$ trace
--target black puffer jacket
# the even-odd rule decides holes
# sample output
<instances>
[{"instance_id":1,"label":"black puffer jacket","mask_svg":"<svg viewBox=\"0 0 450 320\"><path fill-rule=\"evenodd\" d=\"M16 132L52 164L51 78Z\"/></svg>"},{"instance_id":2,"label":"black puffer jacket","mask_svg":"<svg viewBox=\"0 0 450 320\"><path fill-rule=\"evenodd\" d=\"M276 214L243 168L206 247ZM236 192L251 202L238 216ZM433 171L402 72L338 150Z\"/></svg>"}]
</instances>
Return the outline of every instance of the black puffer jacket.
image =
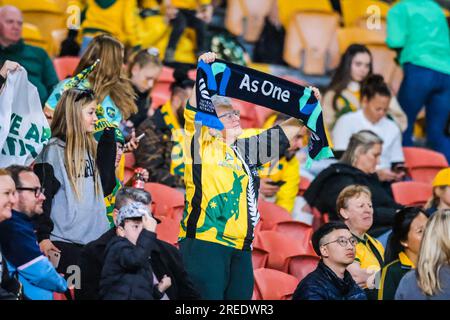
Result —
<instances>
[{"instance_id":1,"label":"black puffer jacket","mask_svg":"<svg viewBox=\"0 0 450 320\"><path fill-rule=\"evenodd\" d=\"M104 300L148 300L159 299L162 295L155 288L153 284L153 273L150 261L150 256L155 246L156 234L143 229L138 238L136 245L133 245L130 241L125 238L117 236L113 238L106 248L106 257L100 280L100 297Z\"/></svg>"},{"instance_id":2,"label":"black puffer jacket","mask_svg":"<svg viewBox=\"0 0 450 320\"><path fill-rule=\"evenodd\" d=\"M335 220L339 219L336 211L336 201L339 194L345 187L354 184L364 185L368 187L372 194L372 202L374 210L374 221L372 227L368 233L373 236L378 236L389 230L392 226L393 220L396 210L402 207L394 201L393 197L387 192L380 182L375 174L370 175L352 166L341 163L335 163L320 173L313 181L309 187L304 193L304 197L310 206L315 207L323 213L328 213L331 220Z\"/></svg>"},{"instance_id":3,"label":"black puffer jacket","mask_svg":"<svg viewBox=\"0 0 450 320\"><path fill-rule=\"evenodd\" d=\"M300 282L293 295L293 300L367 300L366 294L364 292L356 283L348 271L345 271L344 278L340 279L334 272L321 261L320 261L317 268L309 274Z\"/></svg>"}]
</instances>

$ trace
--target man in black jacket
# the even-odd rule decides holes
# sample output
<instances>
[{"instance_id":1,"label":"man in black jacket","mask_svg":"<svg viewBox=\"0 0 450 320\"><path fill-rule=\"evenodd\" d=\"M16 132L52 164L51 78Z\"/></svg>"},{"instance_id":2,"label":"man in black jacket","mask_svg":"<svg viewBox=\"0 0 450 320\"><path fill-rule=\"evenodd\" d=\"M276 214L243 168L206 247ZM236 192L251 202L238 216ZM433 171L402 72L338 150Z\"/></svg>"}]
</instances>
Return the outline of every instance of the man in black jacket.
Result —
<instances>
[{"instance_id":1,"label":"man in black jacket","mask_svg":"<svg viewBox=\"0 0 450 320\"><path fill-rule=\"evenodd\" d=\"M151 264L154 273L159 282L165 274L171 278L172 284L165 292L170 300L187 300L200 299L200 295L192 283L187 274L180 255L177 248L166 242L155 238L155 245L151 254ZM99 300L99 285L101 274L105 259L105 250L108 243L116 234L116 227L105 233L98 239L86 245L82 252L79 262L81 273L81 288L75 291L75 298L82 300ZM149 193L140 189L126 187L119 190L116 196L115 213L123 206L133 202L140 202L146 205L151 204L151 197Z\"/></svg>"},{"instance_id":2,"label":"man in black jacket","mask_svg":"<svg viewBox=\"0 0 450 320\"><path fill-rule=\"evenodd\" d=\"M314 250L321 258L317 268L303 279L299 284L293 295L293 300L367 300L366 296L363 290L356 284L351 275L346 269L355 260L355 248L357 240L350 232L347 226L341 222L326 223L313 234L312 241Z\"/></svg>"}]
</instances>

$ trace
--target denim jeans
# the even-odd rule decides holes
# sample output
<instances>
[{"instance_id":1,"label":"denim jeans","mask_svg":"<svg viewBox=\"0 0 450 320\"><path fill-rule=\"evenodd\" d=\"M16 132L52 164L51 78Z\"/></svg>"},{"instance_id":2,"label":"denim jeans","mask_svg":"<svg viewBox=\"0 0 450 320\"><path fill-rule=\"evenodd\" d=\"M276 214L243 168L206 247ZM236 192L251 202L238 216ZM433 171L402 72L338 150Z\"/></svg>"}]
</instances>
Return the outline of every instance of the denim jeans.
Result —
<instances>
[{"instance_id":1,"label":"denim jeans","mask_svg":"<svg viewBox=\"0 0 450 320\"><path fill-rule=\"evenodd\" d=\"M450 75L409 63L405 63L403 67L404 73L404 77L398 95L398 100L408 119L408 126L406 130L403 134L403 146L412 146L413 142L412 138L414 125L417 115L422 107L426 106L426 121L427 145L431 148L444 154L450 163L450 137L446 136L444 132L447 120L450 113Z\"/></svg>"}]
</instances>

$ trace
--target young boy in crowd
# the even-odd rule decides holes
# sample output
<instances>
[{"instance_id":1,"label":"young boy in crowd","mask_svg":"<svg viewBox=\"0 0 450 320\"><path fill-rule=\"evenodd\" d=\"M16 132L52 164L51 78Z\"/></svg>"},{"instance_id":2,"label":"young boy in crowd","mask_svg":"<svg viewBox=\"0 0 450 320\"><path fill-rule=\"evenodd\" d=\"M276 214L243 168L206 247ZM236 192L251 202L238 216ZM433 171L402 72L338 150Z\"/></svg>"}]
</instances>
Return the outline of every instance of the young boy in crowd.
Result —
<instances>
[{"instance_id":1,"label":"young boy in crowd","mask_svg":"<svg viewBox=\"0 0 450 320\"><path fill-rule=\"evenodd\" d=\"M151 216L149 208L141 203L132 203L125 206L120 209L117 217L117 236L111 240L106 249L106 258L102 273L100 284L100 297L104 300L147 300L160 299L164 294L165 290L171 286L171 279L165 275L159 283L155 284L153 271L150 262L150 256L154 247L156 236L155 232L157 220Z\"/></svg>"}]
</instances>

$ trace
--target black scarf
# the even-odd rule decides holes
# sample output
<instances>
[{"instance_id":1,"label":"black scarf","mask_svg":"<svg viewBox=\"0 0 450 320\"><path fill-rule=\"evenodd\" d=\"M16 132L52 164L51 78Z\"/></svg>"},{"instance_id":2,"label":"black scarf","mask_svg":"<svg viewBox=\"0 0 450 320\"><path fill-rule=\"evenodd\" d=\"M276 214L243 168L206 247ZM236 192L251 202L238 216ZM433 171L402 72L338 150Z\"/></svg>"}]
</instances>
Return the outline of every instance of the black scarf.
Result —
<instances>
[{"instance_id":1,"label":"black scarf","mask_svg":"<svg viewBox=\"0 0 450 320\"><path fill-rule=\"evenodd\" d=\"M197 107L199 111L196 115L195 120L203 125L222 130L224 126L218 118L210 98L214 94L231 97L266 107L293 117L300 120L311 132L311 137L308 149L309 155L308 164L312 159L317 160L333 157L324 126L320 103L314 96L311 89L299 85L277 77L218 59L210 65L200 59L197 69L196 87Z\"/></svg>"}]
</instances>

